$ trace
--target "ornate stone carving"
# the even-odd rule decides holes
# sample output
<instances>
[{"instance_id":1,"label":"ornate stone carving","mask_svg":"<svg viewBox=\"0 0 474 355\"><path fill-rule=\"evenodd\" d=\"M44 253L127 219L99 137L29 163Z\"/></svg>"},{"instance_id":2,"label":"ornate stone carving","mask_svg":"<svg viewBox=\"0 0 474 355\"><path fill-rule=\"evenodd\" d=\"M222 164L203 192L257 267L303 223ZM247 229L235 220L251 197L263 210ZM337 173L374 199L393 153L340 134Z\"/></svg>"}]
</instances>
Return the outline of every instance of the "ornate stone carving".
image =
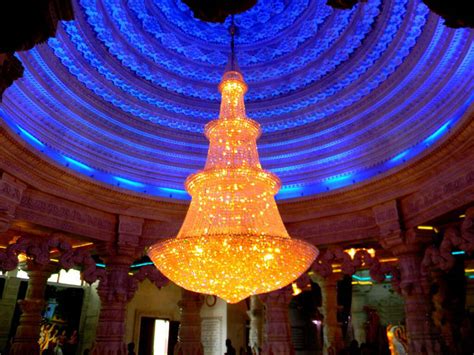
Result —
<instances>
[{"instance_id":1,"label":"ornate stone carving","mask_svg":"<svg viewBox=\"0 0 474 355\"><path fill-rule=\"evenodd\" d=\"M332 247L321 252L320 253L312 266L312 271L325 278L333 275L333 264L340 264L342 273L346 275L353 275L359 268L364 267L369 269L369 272L372 279L377 282L383 282L388 274L392 274L392 285L396 290L398 289L399 273L396 268L389 264L385 263L381 263L377 256L372 256L365 250L359 250L354 254L353 258L340 247Z\"/></svg>"},{"instance_id":2,"label":"ornate stone carving","mask_svg":"<svg viewBox=\"0 0 474 355\"><path fill-rule=\"evenodd\" d=\"M0 252L0 269L5 270L11 270L17 267L18 255L22 253L28 255L27 268L29 279L27 293L25 299L19 302L22 313L10 353L15 354L34 354L39 352L39 347L37 342L39 338L40 324L42 318L41 313L44 306L44 292L47 280L53 271L61 267L68 269L73 266L83 264L86 271L85 281L92 282L101 274L95 267L95 263L91 256L84 250L75 250L59 234L45 237L33 236L21 236L13 243L8 245L5 251ZM55 256L59 254L59 263L55 265L51 263L51 252Z\"/></svg>"},{"instance_id":3,"label":"ornate stone carving","mask_svg":"<svg viewBox=\"0 0 474 355\"><path fill-rule=\"evenodd\" d=\"M175 347L174 352L175 355L204 355L204 350L201 341L201 322L200 311L204 301L204 296L184 289L182 289L182 297L178 304L181 314L181 321L178 333L178 341Z\"/></svg>"},{"instance_id":4,"label":"ornate stone carving","mask_svg":"<svg viewBox=\"0 0 474 355\"><path fill-rule=\"evenodd\" d=\"M161 288L167 285L170 281L154 266L145 266L140 268L138 272L133 275L133 278L137 284L142 281L146 278L157 287Z\"/></svg>"},{"instance_id":5,"label":"ornate stone carving","mask_svg":"<svg viewBox=\"0 0 474 355\"><path fill-rule=\"evenodd\" d=\"M119 245L138 245L142 232L144 221L143 219L124 215L119 215L118 236L118 241L117 241Z\"/></svg>"},{"instance_id":6,"label":"ornate stone carving","mask_svg":"<svg viewBox=\"0 0 474 355\"><path fill-rule=\"evenodd\" d=\"M88 251L83 249L73 249L70 244L63 239L60 235L54 234L46 237L30 236L21 236L13 243L9 244L5 251L0 251L0 270L10 271L16 268L18 263L18 254L23 253L29 257L34 259L35 263L41 265L46 265L50 263L51 252L53 251L58 254L59 266L67 270L75 266L82 266L82 276L85 282L91 283L97 280L102 275L102 270L97 269L95 262Z\"/></svg>"},{"instance_id":7,"label":"ornate stone carving","mask_svg":"<svg viewBox=\"0 0 474 355\"><path fill-rule=\"evenodd\" d=\"M449 227L444 231L443 238L439 247L432 245L426 248L422 262L422 273L426 275L433 270L441 270L446 272L454 267L455 259L451 252L456 249L470 253L474 251L474 208L471 208L466 211L466 216L459 230L457 227Z\"/></svg>"},{"instance_id":8,"label":"ornate stone carving","mask_svg":"<svg viewBox=\"0 0 474 355\"><path fill-rule=\"evenodd\" d=\"M125 328L126 306L128 302L133 296L136 289L136 284L133 279L128 275L130 266L134 259L133 257L125 257L121 255L116 258L105 258L106 269L104 274L100 280L98 288L98 293L101 301L101 305L97 329L95 342L90 354L97 355L107 354L114 355L124 355L128 353L124 341Z\"/></svg>"},{"instance_id":9,"label":"ornate stone carving","mask_svg":"<svg viewBox=\"0 0 474 355\"><path fill-rule=\"evenodd\" d=\"M9 354L13 355L40 354L38 341L40 333L40 329L42 317L42 311L45 305L44 294L47 280L56 268L48 263L40 264L30 259L27 264L27 270L29 277L27 292L24 300L18 300L22 312Z\"/></svg>"},{"instance_id":10,"label":"ornate stone carving","mask_svg":"<svg viewBox=\"0 0 474 355\"><path fill-rule=\"evenodd\" d=\"M15 211L20 202L23 192L26 187L26 185L18 181L11 176L5 173L3 173L0 180L0 234L8 230L15 216ZM1 82L0 84L0 90L1 88Z\"/></svg>"},{"instance_id":11,"label":"ornate stone carving","mask_svg":"<svg viewBox=\"0 0 474 355\"><path fill-rule=\"evenodd\" d=\"M116 230L116 219L113 215L65 200L60 199L38 191L27 189L22 197L21 202L17 209L17 218L27 220L33 223L62 231L95 238L99 240L103 240L112 239Z\"/></svg>"},{"instance_id":12,"label":"ornate stone carving","mask_svg":"<svg viewBox=\"0 0 474 355\"><path fill-rule=\"evenodd\" d=\"M291 339L291 330L288 311L288 307L292 297L290 287L283 287L285 288L264 294L258 296L265 306L265 329L262 355L292 355L295 353L293 347Z\"/></svg>"},{"instance_id":13,"label":"ornate stone carving","mask_svg":"<svg viewBox=\"0 0 474 355\"><path fill-rule=\"evenodd\" d=\"M396 239L394 236L391 240L398 240L399 244L391 244L390 250L399 258L400 278L400 287L401 293L405 301L405 311L410 353L417 354L441 354L441 349L438 334L436 334L434 325L431 318L432 305L430 291L430 283L426 275L422 273L422 261L424 245L431 242L431 232L415 230L411 229L398 235Z\"/></svg>"},{"instance_id":14,"label":"ornate stone carving","mask_svg":"<svg viewBox=\"0 0 474 355\"><path fill-rule=\"evenodd\" d=\"M465 204L472 202L474 198L474 168L472 168L472 161L467 160L464 164L464 168L459 172L448 174L447 172L442 175L436 177L430 184L411 195L403 199L402 207L405 225L413 226L421 223L427 220L433 219L433 217L460 207Z\"/></svg>"},{"instance_id":15,"label":"ornate stone carving","mask_svg":"<svg viewBox=\"0 0 474 355\"><path fill-rule=\"evenodd\" d=\"M398 231L401 229L399 217L398 205L396 200L392 200L383 204L377 205L372 208L375 220L377 224L382 235L388 235Z\"/></svg>"},{"instance_id":16,"label":"ornate stone carving","mask_svg":"<svg viewBox=\"0 0 474 355\"><path fill-rule=\"evenodd\" d=\"M126 310L127 304L134 295L138 287L138 283L147 278L158 287L164 286L168 281L155 267L144 267L134 274L130 274L130 266L138 255L141 253L141 248L136 245L131 245L128 243L99 243L96 248L99 254L106 263L106 268L100 276L100 280L97 291L101 301L101 305L95 342L91 351L92 355L101 355L105 354L114 355L124 355L128 353L124 342Z\"/></svg>"}]
</instances>

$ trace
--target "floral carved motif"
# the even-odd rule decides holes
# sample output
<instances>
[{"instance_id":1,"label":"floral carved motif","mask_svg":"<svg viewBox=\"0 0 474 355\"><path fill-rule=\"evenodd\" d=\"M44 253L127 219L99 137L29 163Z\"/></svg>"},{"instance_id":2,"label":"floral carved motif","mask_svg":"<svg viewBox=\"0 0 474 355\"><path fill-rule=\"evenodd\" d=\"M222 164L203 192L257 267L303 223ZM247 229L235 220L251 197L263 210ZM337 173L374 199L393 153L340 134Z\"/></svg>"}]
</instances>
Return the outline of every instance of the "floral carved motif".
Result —
<instances>
[{"instance_id":1,"label":"floral carved motif","mask_svg":"<svg viewBox=\"0 0 474 355\"><path fill-rule=\"evenodd\" d=\"M330 277L333 273L333 264L341 264L341 272L346 275L353 275L359 268L367 268L372 279L377 282L384 282L388 273L392 276L392 285L395 290L399 290L399 280L400 282L399 272L397 268L387 263L381 263L378 257L370 255L366 250L357 250L352 259L352 257L340 247L335 247L322 251L313 264L312 271L325 278Z\"/></svg>"},{"instance_id":2,"label":"floral carved motif","mask_svg":"<svg viewBox=\"0 0 474 355\"><path fill-rule=\"evenodd\" d=\"M59 265L66 270L76 266L82 266L82 277L85 282L92 283L102 276L103 270L98 269L94 260L89 253L89 252L83 249L75 249L66 241L55 234L50 237L44 238L25 236L20 237L13 243L9 245L4 251L0 251L0 269L6 271L12 270L17 267L19 254L24 254L33 259L36 264L41 265L45 265L50 264L51 252L59 253Z\"/></svg>"},{"instance_id":3,"label":"floral carved motif","mask_svg":"<svg viewBox=\"0 0 474 355\"><path fill-rule=\"evenodd\" d=\"M454 227L447 228L444 233L442 241L439 247L434 245L429 246L425 251L421 266L422 270L421 270L424 275L428 274L431 270L441 270L446 272L452 269L455 263L455 258L452 254L452 250L460 250L471 254L474 250L474 208L471 208L466 211L466 216L460 228Z\"/></svg>"}]
</instances>

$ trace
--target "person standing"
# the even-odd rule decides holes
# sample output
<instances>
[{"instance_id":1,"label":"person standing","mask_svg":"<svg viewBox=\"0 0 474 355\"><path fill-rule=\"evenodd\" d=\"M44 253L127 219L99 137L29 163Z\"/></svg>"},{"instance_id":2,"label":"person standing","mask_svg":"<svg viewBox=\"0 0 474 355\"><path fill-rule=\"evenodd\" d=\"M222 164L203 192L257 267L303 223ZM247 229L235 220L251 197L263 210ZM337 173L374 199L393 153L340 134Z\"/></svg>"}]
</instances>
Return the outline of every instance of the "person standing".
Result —
<instances>
[{"instance_id":1,"label":"person standing","mask_svg":"<svg viewBox=\"0 0 474 355\"><path fill-rule=\"evenodd\" d=\"M226 339L226 342L225 342L227 350L225 354L226 355L236 355L236 351L235 349L232 345L232 343L230 339Z\"/></svg>"}]
</instances>

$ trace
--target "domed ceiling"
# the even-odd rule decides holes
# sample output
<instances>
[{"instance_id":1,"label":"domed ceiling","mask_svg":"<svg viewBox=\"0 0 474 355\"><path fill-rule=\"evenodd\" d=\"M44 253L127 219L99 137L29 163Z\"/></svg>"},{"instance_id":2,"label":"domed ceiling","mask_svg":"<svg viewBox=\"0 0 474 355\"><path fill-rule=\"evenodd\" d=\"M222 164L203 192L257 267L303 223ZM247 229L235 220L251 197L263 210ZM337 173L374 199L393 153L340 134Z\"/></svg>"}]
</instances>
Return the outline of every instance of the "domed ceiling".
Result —
<instances>
[{"instance_id":1,"label":"domed ceiling","mask_svg":"<svg viewBox=\"0 0 474 355\"><path fill-rule=\"evenodd\" d=\"M249 117L259 121L264 132L258 144L262 165L280 176L284 186L278 197L282 199L310 195L354 184L381 174L421 154L441 138L445 139L464 115L474 98L474 33L467 29L450 29L420 1L396 0L369 0L349 10L335 10L325 4L327 0L259 0L255 7L235 18L239 31L236 41L237 58L249 86L246 102ZM203 133L204 125L218 114L219 98L217 88L229 55L229 21L223 24L205 23L194 18L190 10L179 0L76 0L74 21L62 23L55 39L18 55L25 67L24 77L5 92L0 114L19 136L58 163L95 179L127 189L154 195L186 199L183 184L186 177L204 166L208 145Z\"/></svg>"}]
</instances>

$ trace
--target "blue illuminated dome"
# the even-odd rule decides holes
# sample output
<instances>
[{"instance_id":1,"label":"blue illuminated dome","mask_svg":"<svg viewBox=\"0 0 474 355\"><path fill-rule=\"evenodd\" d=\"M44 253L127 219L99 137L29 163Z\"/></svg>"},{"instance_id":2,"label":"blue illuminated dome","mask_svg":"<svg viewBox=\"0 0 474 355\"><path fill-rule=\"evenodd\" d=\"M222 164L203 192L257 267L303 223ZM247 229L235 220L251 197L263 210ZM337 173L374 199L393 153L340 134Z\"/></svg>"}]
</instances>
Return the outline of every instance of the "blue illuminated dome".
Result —
<instances>
[{"instance_id":1,"label":"blue illuminated dome","mask_svg":"<svg viewBox=\"0 0 474 355\"><path fill-rule=\"evenodd\" d=\"M259 0L257 6L235 18L239 31L236 41L238 61L249 87L246 99L248 115L260 123L264 132L258 144L262 165L279 176L284 186L278 198L301 197L349 186L385 173L423 154L450 134L465 117L474 97L474 33L467 29L450 29L420 1L396 0L368 0L347 11L335 10L326 5L326 0ZM203 134L204 125L217 116L219 108L218 85L229 55L229 24L205 23L195 19L189 9L179 0L78 0L75 4L75 20L61 24L55 39L18 55L25 66L24 76L5 92L0 114L9 126L36 149L62 165L100 181L136 191L182 199L187 197L182 184L186 177L204 166L208 144Z\"/></svg>"}]
</instances>

